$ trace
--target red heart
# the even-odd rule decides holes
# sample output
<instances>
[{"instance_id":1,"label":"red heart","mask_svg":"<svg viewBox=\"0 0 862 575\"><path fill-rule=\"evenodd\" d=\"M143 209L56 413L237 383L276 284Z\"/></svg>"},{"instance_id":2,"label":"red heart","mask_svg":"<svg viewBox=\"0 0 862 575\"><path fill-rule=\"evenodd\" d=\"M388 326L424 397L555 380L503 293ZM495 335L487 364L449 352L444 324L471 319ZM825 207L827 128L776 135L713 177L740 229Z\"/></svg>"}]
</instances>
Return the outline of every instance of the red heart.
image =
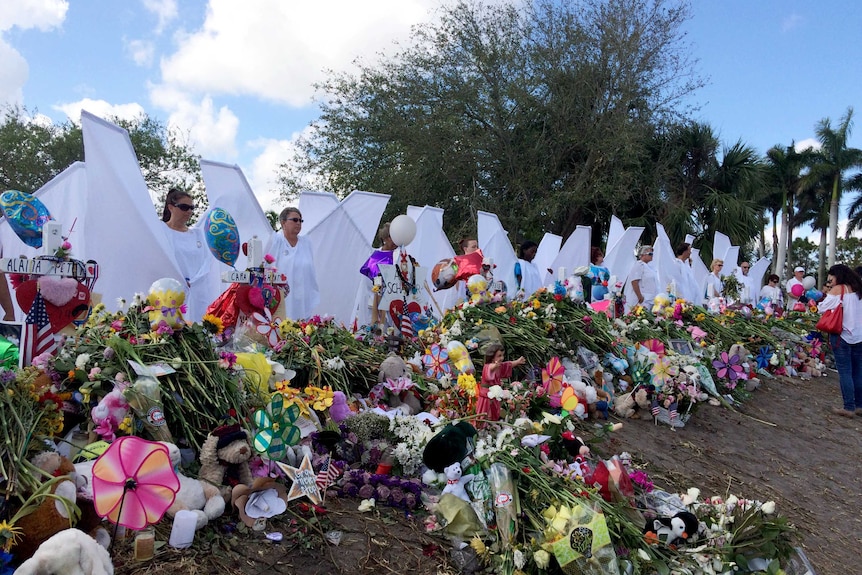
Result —
<instances>
[{"instance_id":1,"label":"red heart","mask_svg":"<svg viewBox=\"0 0 862 575\"><path fill-rule=\"evenodd\" d=\"M88 311L90 300L90 292L88 288L79 282L75 294L68 302L61 306L55 305L45 300L46 310L54 333L58 332L80 316ZM29 312L34 302L37 291L37 280L27 280L16 288L15 293L18 304L25 313Z\"/></svg>"},{"instance_id":2,"label":"red heart","mask_svg":"<svg viewBox=\"0 0 862 575\"><path fill-rule=\"evenodd\" d=\"M404 304L403 300L396 300L398 299L390 301L389 312L394 325L400 325L400 317L404 310ZM407 313L420 313L421 315L422 309L418 302L414 301L409 301L407 304Z\"/></svg>"}]
</instances>

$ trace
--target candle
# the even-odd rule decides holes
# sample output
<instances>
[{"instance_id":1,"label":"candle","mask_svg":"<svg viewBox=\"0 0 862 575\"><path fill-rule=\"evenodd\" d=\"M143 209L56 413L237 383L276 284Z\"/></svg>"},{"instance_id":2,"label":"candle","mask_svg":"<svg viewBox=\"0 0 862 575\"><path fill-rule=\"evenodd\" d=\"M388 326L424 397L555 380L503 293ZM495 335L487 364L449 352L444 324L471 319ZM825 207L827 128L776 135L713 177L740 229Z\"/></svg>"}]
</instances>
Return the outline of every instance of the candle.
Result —
<instances>
[{"instance_id":1,"label":"candle","mask_svg":"<svg viewBox=\"0 0 862 575\"><path fill-rule=\"evenodd\" d=\"M247 268L252 268L261 267L263 260L263 255L262 240L255 236L254 235L248 243L247 252L248 259Z\"/></svg>"},{"instance_id":2,"label":"candle","mask_svg":"<svg viewBox=\"0 0 862 575\"><path fill-rule=\"evenodd\" d=\"M134 545L134 558L138 561L144 561L152 559L154 556L155 544L155 533L153 527L147 527L136 534Z\"/></svg>"},{"instance_id":3,"label":"candle","mask_svg":"<svg viewBox=\"0 0 862 575\"><path fill-rule=\"evenodd\" d=\"M559 267L557 273L557 280L561 282L565 281L566 277L566 268L564 267Z\"/></svg>"}]
</instances>

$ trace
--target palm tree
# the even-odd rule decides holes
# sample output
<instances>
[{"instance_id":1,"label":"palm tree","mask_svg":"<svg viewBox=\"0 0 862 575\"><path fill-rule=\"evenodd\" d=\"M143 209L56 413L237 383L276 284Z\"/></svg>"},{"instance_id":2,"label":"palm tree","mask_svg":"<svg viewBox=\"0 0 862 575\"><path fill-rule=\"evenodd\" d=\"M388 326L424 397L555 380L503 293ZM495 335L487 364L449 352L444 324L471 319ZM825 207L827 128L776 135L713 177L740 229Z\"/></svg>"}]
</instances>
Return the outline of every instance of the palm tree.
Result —
<instances>
[{"instance_id":1,"label":"palm tree","mask_svg":"<svg viewBox=\"0 0 862 575\"><path fill-rule=\"evenodd\" d=\"M829 229L830 201L831 193L831 180L826 178L819 181L809 181L798 189L797 197L798 201L798 208L789 221L791 229L808 223L814 232L820 231L818 262L818 285L825 283L827 236Z\"/></svg>"},{"instance_id":2,"label":"palm tree","mask_svg":"<svg viewBox=\"0 0 862 575\"><path fill-rule=\"evenodd\" d=\"M828 117L821 120L816 127L816 133L821 145L816 161L812 166L807 178L813 183L825 180L829 182L830 195L829 216L829 246L828 263L830 267L835 264L839 208L840 201L843 190L842 186L844 175L847 171L862 167L862 150L855 148L848 147L848 142L852 129L852 120L853 108L849 107L834 129Z\"/></svg>"}]
</instances>

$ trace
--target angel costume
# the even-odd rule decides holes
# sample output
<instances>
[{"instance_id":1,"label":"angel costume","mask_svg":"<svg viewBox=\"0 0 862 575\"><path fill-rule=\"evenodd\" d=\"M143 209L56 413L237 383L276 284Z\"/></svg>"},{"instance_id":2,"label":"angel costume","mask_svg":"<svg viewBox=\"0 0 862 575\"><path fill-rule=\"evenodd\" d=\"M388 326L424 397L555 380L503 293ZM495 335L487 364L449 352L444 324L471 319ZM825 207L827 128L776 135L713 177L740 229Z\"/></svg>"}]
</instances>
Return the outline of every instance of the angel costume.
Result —
<instances>
[{"instance_id":1,"label":"angel costume","mask_svg":"<svg viewBox=\"0 0 862 575\"><path fill-rule=\"evenodd\" d=\"M266 252L275 258L274 265L277 271L286 275L290 291L284 299L285 303L285 314L287 318L295 320L307 319L320 302L320 293L316 277L311 244L307 238L299 236L295 246L291 246L281 231L273 233L267 245Z\"/></svg>"},{"instance_id":2,"label":"angel costume","mask_svg":"<svg viewBox=\"0 0 862 575\"><path fill-rule=\"evenodd\" d=\"M188 322L200 322L213 298L213 292L209 287L211 282L209 275L210 268L214 260L206 244L203 228L193 227L183 232L165 226L167 236L183 278L178 278L187 292L186 300L187 312L183 315Z\"/></svg>"},{"instance_id":3,"label":"angel costume","mask_svg":"<svg viewBox=\"0 0 862 575\"><path fill-rule=\"evenodd\" d=\"M524 295L524 300L528 298L534 293L542 287L542 282L540 273L536 265L523 259L518 259L515 265L515 278L520 274L521 278L519 289L523 291Z\"/></svg>"},{"instance_id":4,"label":"angel costume","mask_svg":"<svg viewBox=\"0 0 862 575\"><path fill-rule=\"evenodd\" d=\"M639 288L644 300L641 305L647 309L651 309L653 305L653 301L658 292L658 277L654 269L649 264L639 259L632 267L624 290L624 294L626 299L625 305L626 313L638 304L638 299L631 282L637 280L639 283Z\"/></svg>"},{"instance_id":5,"label":"angel costume","mask_svg":"<svg viewBox=\"0 0 862 575\"><path fill-rule=\"evenodd\" d=\"M674 258L674 272L673 280L676 284L677 293L675 295L693 304L698 304L700 300L698 285L694 275L694 271L689 262L678 258Z\"/></svg>"}]
</instances>

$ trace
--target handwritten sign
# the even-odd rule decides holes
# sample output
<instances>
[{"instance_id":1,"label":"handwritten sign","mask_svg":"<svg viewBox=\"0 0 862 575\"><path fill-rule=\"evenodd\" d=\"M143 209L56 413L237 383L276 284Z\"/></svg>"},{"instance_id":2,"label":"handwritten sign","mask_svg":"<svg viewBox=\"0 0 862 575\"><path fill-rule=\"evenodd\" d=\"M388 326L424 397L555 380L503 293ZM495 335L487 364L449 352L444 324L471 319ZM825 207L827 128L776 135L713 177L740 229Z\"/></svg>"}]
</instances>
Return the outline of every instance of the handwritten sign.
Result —
<instances>
[{"instance_id":1,"label":"handwritten sign","mask_svg":"<svg viewBox=\"0 0 862 575\"><path fill-rule=\"evenodd\" d=\"M55 261L47 259L30 258L1 258L0 263L0 270L8 274L49 275L55 275L67 277L84 278L97 277L98 264L70 260L66 261Z\"/></svg>"},{"instance_id":2,"label":"handwritten sign","mask_svg":"<svg viewBox=\"0 0 862 575\"><path fill-rule=\"evenodd\" d=\"M389 310L391 302L395 300L403 301L405 296L402 283L398 275L395 265L387 264L380 264L379 267L383 280L380 293L380 302L378 306L378 310ZM428 297L424 287L426 275L426 269L420 266L416 266L414 279L417 289L407 294L407 303L416 302L423 308L428 304Z\"/></svg>"},{"instance_id":3,"label":"handwritten sign","mask_svg":"<svg viewBox=\"0 0 862 575\"><path fill-rule=\"evenodd\" d=\"M226 283L233 283L250 284L262 277L264 283L272 285L283 285L288 283L286 275L277 272L267 271L262 274L257 272L243 271L242 272L234 270L222 273L222 281Z\"/></svg>"}]
</instances>

